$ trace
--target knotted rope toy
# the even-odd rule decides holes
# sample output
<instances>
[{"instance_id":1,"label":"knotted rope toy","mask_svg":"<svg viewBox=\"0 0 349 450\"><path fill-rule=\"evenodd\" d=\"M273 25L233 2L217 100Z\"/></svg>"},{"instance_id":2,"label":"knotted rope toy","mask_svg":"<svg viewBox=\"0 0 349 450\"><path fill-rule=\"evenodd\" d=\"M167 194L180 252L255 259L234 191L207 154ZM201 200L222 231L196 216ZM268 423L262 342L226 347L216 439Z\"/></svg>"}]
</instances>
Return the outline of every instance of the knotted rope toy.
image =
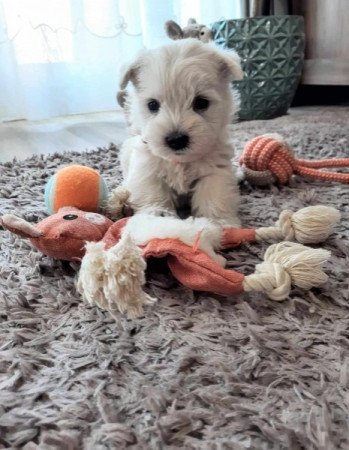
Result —
<instances>
[{"instance_id":1,"label":"knotted rope toy","mask_svg":"<svg viewBox=\"0 0 349 450\"><path fill-rule=\"evenodd\" d=\"M286 184L290 179L293 174L309 177L315 179L349 184L349 173L343 173L317 170L322 168L349 167L349 158L316 160L296 159L293 155L292 150L280 135L274 134L267 134L258 136L247 143L240 158L239 162L243 169L245 175L245 179L252 184L259 186L265 186L277 182L281 184Z\"/></svg>"}]
</instances>

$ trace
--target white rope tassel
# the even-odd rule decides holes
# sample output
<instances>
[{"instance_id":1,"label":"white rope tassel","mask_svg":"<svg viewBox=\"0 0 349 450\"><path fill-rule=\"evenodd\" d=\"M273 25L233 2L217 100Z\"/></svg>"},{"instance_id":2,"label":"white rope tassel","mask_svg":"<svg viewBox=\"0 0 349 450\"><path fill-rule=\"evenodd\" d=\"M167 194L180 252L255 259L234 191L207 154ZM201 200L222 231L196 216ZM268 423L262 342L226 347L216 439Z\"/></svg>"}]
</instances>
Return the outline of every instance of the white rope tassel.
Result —
<instances>
[{"instance_id":1,"label":"white rope tassel","mask_svg":"<svg viewBox=\"0 0 349 450\"><path fill-rule=\"evenodd\" d=\"M333 228L340 220L340 213L336 208L320 205L304 208L293 214L292 219L292 223L295 235L295 238L299 243L310 244L322 242L326 240L332 232Z\"/></svg>"},{"instance_id":2,"label":"white rope tassel","mask_svg":"<svg viewBox=\"0 0 349 450\"><path fill-rule=\"evenodd\" d=\"M77 290L90 305L96 304L103 309L107 309L107 304L103 293L104 277L105 255L104 245L101 241L97 243L93 242L88 242L86 245L86 253L82 260L77 283Z\"/></svg>"},{"instance_id":3,"label":"white rope tassel","mask_svg":"<svg viewBox=\"0 0 349 450\"><path fill-rule=\"evenodd\" d=\"M326 282L328 277L321 269L322 265L329 259L330 255L329 251L322 249L316 249L308 248L298 243L286 242L281 243L272 245L267 250L264 257L264 262L256 266L255 273L245 277L243 284L246 292L256 291L264 292L272 299L277 301L284 300L289 295L291 288L291 284L307 290L320 285Z\"/></svg>"},{"instance_id":4,"label":"white rope tassel","mask_svg":"<svg viewBox=\"0 0 349 450\"><path fill-rule=\"evenodd\" d=\"M108 250L104 250L103 243L88 243L86 246L86 253L82 261L77 286L78 290L83 296L86 301L91 304L95 304L103 309L107 310L115 317L118 310L122 313L127 312L129 318L135 318L141 315L143 311L143 305L155 302L156 300L145 293L142 288L145 282L145 273L146 263L142 256L142 252L135 244L131 238L127 233L124 232L119 242L114 246Z\"/></svg>"},{"instance_id":5,"label":"white rope tassel","mask_svg":"<svg viewBox=\"0 0 349 450\"><path fill-rule=\"evenodd\" d=\"M331 233L335 224L339 222L340 218L340 213L336 208L320 205L303 208L295 213L287 209L281 213L279 218L274 227L264 227L256 229L256 240L283 240L296 241L305 244L312 244L325 241Z\"/></svg>"},{"instance_id":6,"label":"white rope tassel","mask_svg":"<svg viewBox=\"0 0 349 450\"><path fill-rule=\"evenodd\" d=\"M123 234L118 244L108 250L106 257L104 291L104 295L108 303L108 309L114 317L117 310L123 313L127 312L129 318L135 318L140 316L143 311L143 305L154 303L156 300L144 292L142 288L145 282L145 274L146 264L141 251L136 245L128 233Z\"/></svg>"}]
</instances>

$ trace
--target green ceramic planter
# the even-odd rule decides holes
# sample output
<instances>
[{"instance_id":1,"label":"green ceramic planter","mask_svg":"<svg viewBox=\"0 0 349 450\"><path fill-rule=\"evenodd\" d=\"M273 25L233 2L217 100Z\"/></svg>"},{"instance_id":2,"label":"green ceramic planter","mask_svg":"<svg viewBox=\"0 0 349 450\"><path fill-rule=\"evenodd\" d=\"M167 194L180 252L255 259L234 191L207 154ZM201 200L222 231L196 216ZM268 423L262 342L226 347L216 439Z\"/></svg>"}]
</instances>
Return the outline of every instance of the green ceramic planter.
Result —
<instances>
[{"instance_id":1,"label":"green ceramic planter","mask_svg":"<svg viewBox=\"0 0 349 450\"><path fill-rule=\"evenodd\" d=\"M303 17L299 16L268 16L215 22L212 27L214 39L217 44L226 48L234 48L241 58L242 65L245 75L243 81L233 82L241 97L241 106L239 117L242 120L269 119L285 114L290 106L300 80L303 65L305 38Z\"/></svg>"}]
</instances>

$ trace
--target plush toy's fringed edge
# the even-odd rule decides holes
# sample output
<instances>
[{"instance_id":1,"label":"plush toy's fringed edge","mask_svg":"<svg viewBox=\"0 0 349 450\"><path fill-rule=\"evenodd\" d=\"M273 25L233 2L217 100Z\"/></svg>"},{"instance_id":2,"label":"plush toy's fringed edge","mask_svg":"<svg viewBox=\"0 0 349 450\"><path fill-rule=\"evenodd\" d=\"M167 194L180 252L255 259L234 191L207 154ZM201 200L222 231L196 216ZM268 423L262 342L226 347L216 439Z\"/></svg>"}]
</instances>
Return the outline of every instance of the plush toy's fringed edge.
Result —
<instances>
[{"instance_id":1,"label":"plush toy's fringed edge","mask_svg":"<svg viewBox=\"0 0 349 450\"><path fill-rule=\"evenodd\" d=\"M77 290L90 305L97 305L103 309L107 309L107 303L103 295L104 277L105 255L104 245L101 241L97 243L91 242L86 243L86 252L81 262L81 265L77 282Z\"/></svg>"},{"instance_id":2,"label":"plush toy's fringed edge","mask_svg":"<svg viewBox=\"0 0 349 450\"><path fill-rule=\"evenodd\" d=\"M264 262L256 266L255 273L245 277L243 284L245 292L257 291L264 292L273 300L280 301L288 297L291 289L291 285L297 286L303 289L310 289L324 284L328 278L321 268L324 263L330 258L330 252L323 249L316 249L308 248L300 244L291 242L283 242L269 247L266 252L264 258Z\"/></svg>"},{"instance_id":3,"label":"plush toy's fringed edge","mask_svg":"<svg viewBox=\"0 0 349 450\"><path fill-rule=\"evenodd\" d=\"M129 318L135 318L140 316L143 312L143 305L157 301L144 292L142 287L145 283L145 274L146 264L141 251L135 244L131 237L128 233L123 233L121 239L115 246L110 248L106 253L105 278L104 295L108 302L108 310L113 314L117 308L121 313L127 313Z\"/></svg>"},{"instance_id":4,"label":"plush toy's fringed edge","mask_svg":"<svg viewBox=\"0 0 349 450\"><path fill-rule=\"evenodd\" d=\"M119 242L108 250L104 250L103 243L88 243L86 247L86 253L82 261L80 272L77 285L78 290L91 305L95 304L111 313L113 317L117 316L118 312L127 313L129 318L135 318L140 316L143 312L143 305L153 303L157 301L144 292L142 288L145 282L145 274L146 264L141 251L134 243L128 233L123 233Z\"/></svg>"}]
</instances>

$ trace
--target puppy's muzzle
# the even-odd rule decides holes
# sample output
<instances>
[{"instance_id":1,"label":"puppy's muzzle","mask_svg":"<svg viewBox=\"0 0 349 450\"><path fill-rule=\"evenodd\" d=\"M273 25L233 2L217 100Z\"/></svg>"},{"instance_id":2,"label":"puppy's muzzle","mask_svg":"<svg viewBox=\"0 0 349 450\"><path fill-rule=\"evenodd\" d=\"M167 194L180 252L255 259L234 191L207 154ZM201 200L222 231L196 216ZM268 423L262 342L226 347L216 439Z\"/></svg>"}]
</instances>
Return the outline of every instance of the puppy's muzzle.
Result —
<instances>
[{"instance_id":1,"label":"puppy's muzzle","mask_svg":"<svg viewBox=\"0 0 349 450\"><path fill-rule=\"evenodd\" d=\"M184 148L188 147L189 141L190 140L188 135L178 132L174 132L170 134L165 138L166 145L175 151L183 150Z\"/></svg>"}]
</instances>

